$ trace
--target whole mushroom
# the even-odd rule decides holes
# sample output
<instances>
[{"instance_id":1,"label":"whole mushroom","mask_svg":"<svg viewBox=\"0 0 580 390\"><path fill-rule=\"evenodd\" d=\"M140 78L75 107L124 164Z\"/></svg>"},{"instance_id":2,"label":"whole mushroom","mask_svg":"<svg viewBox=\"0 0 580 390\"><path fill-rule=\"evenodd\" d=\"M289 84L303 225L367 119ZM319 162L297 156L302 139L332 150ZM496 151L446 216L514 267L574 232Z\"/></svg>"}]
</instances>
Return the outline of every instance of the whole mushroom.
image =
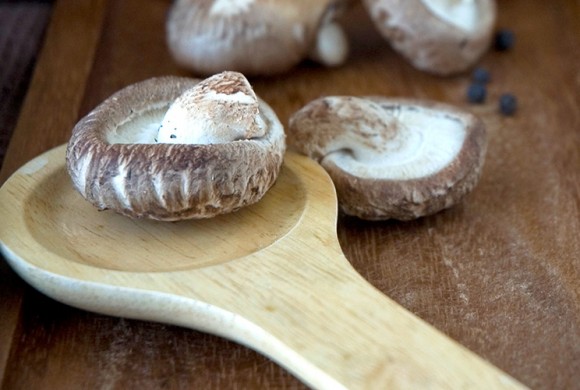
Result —
<instances>
[{"instance_id":1,"label":"whole mushroom","mask_svg":"<svg viewBox=\"0 0 580 390\"><path fill-rule=\"evenodd\" d=\"M365 6L380 33L389 41L392 46L412 63L418 69L441 75L449 75L464 71L475 64L489 47L492 40L497 11L495 0L362 0Z\"/></svg>"},{"instance_id":2,"label":"whole mushroom","mask_svg":"<svg viewBox=\"0 0 580 390\"><path fill-rule=\"evenodd\" d=\"M270 75L286 71L307 57L328 66L335 66L344 63L348 53L348 41L337 19L350 0L176 0L170 9L166 24L167 41L170 52L177 63L199 74L211 74L226 70L238 71L247 75Z\"/></svg>"},{"instance_id":3,"label":"whole mushroom","mask_svg":"<svg viewBox=\"0 0 580 390\"><path fill-rule=\"evenodd\" d=\"M193 218L207 218L230 212L259 201L276 180L282 163L286 145L283 127L272 109L256 96L245 77L237 72L225 72L201 81L187 78L171 77L153 78L127 87L112 95L76 124L67 148L67 167L74 186L86 199L99 209L110 209L130 217L171 221Z\"/></svg>"},{"instance_id":4,"label":"whole mushroom","mask_svg":"<svg viewBox=\"0 0 580 390\"><path fill-rule=\"evenodd\" d=\"M486 151L486 134L483 122L473 115L449 105L424 100L394 99L379 97L365 97L336 96L321 98L310 102L291 117L288 133L288 144L299 152L317 160L328 172L336 186L340 208L346 214L369 220L384 220L388 219L409 220L435 213L458 202L474 188L480 176Z\"/></svg>"}]
</instances>

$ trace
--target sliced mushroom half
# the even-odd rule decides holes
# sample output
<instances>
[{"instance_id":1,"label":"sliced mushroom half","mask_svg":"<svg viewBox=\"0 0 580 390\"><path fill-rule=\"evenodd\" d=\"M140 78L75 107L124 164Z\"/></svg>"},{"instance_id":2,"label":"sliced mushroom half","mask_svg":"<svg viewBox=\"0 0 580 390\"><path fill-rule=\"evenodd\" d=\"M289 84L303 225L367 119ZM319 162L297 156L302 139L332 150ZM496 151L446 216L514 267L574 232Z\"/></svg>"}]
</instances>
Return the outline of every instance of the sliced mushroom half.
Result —
<instances>
[{"instance_id":1,"label":"sliced mushroom half","mask_svg":"<svg viewBox=\"0 0 580 390\"><path fill-rule=\"evenodd\" d=\"M352 97L326 97L311 102L291 116L288 134L288 143L296 150L318 161L329 173L336 187L341 209L347 214L370 220L383 220L388 219L409 220L432 214L455 204L474 188L480 176L486 149L486 134L483 122L473 115L448 105L427 101L373 97L362 98Z\"/></svg>"},{"instance_id":2,"label":"sliced mushroom half","mask_svg":"<svg viewBox=\"0 0 580 390\"><path fill-rule=\"evenodd\" d=\"M73 130L67 149L67 168L75 187L87 200L100 209L110 209L130 217L172 221L193 218L206 218L233 211L260 200L277 178L285 150L285 137L283 127L272 109L256 96L244 76L234 72L225 72L201 81L187 78L171 77L153 78L124 88L107 99L79 121Z\"/></svg>"},{"instance_id":3,"label":"sliced mushroom half","mask_svg":"<svg viewBox=\"0 0 580 390\"><path fill-rule=\"evenodd\" d=\"M225 70L239 71L247 75L267 75L284 72L306 58L310 58L327 66L341 65L347 57L348 43L345 34L336 19L351 0L176 0L170 10L166 24L166 31L168 46L172 55L177 63L199 74L211 74Z\"/></svg>"},{"instance_id":4,"label":"sliced mushroom half","mask_svg":"<svg viewBox=\"0 0 580 390\"><path fill-rule=\"evenodd\" d=\"M489 47L492 39L496 16L496 7L495 0L362 0L377 28L396 50L403 54L416 68L436 74L448 75L464 71L475 64Z\"/></svg>"}]
</instances>

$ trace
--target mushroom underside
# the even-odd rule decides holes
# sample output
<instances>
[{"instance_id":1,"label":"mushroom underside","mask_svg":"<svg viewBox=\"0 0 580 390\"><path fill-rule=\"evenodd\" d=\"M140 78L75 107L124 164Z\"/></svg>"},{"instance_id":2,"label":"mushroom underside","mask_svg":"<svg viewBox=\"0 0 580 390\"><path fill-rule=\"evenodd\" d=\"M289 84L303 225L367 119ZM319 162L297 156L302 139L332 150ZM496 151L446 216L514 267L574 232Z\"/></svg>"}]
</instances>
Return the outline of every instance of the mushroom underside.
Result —
<instances>
[{"instance_id":1,"label":"mushroom underside","mask_svg":"<svg viewBox=\"0 0 580 390\"><path fill-rule=\"evenodd\" d=\"M485 131L481 121L469 114L445 105L422 101L397 100L380 98L327 97L310 103L291 118L288 141L293 148L317 160L327 170L336 186L341 209L347 214L366 219L394 219L407 220L435 213L460 201L476 184L480 175L485 153Z\"/></svg>"},{"instance_id":2,"label":"mushroom underside","mask_svg":"<svg viewBox=\"0 0 580 390\"><path fill-rule=\"evenodd\" d=\"M285 72L308 57L326 66L337 66L344 62L348 53L348 41L337 19L349 2L345 0L329 0L310 3L302 1L276 2L256 0L248 2L179 0L172 5L166 23L166 38L169 50L173 58L182 66L200 74L211 74L226 70L233 70L249 75L270 75Z\"/></svg>"},{"instance_id":3,"label":"mushroom underside","mask_svg":"<svg viewBox=\"0 0 580 390\"><path fill-rule=\"evenodd\" d=\"M450 75L464 71L474 65L488 49L491 43L496 17L496 8L494 0L484 0L480 1L466 0L364 0L363 2L377 29L389 43L417 69L440 75Z\"/></svg>"},{"instance_id":4,"label":"mushroom underside","mask_svg":"<svg viewBox=\"0 0 580 390\"><path fill-rule=\"evenodd\" d=\"M198 80L194 80L175 77L166 77L147 80L124 89L113 95L85 117L76 125L67 149L67 168L76 189L90 202L99 209L111 209L126 216L170 221L193 218L207 218L230 212L259 201L275 181L282 163L285 146L283 129L275 114L268 105L260 100L260 107L263 119L270 130L266 137L218 144L203 145L197 144L156 144L155 135L170 104L186 90L197 84Z\"/></svg>"}]
</instances>

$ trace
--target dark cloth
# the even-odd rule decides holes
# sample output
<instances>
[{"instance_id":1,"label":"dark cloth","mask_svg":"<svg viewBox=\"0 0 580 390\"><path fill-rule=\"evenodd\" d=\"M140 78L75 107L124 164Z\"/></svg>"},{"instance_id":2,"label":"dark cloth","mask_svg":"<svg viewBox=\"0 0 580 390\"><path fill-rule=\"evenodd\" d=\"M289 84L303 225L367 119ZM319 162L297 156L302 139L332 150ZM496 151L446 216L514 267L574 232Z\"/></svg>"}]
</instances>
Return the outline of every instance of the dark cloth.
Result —
<instances>
[{"instance_id":1,"label":"dark cloth","mask_svg":"<svg viewBox=\"0 0 580 390\"><path fill-rule=\"evenodd\" d=\"M50 17L53 1L0 1L0 169L12 134L16 125L21 106L23 102L32 76L35 63L42 44L44 33Z\"/></svg>"}]
</instances>

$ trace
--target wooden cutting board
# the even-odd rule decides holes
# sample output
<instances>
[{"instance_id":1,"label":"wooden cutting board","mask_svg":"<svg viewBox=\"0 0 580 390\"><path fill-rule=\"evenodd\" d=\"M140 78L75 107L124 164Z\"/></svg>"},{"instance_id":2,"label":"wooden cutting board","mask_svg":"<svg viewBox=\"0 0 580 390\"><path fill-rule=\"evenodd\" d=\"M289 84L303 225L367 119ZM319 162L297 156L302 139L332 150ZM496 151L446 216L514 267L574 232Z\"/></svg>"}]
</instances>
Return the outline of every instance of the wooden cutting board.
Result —
<instances>
[{"instance_id":1,"label":"wooden cutting board","mask_svg":"<svg viewBox=\"0 0 580 390\"><path fill-rule=\"evenodd\" d=\"M338 235L342 250L355 269L379 290L476 353L532 388L576 388L580 382L579 270L580 246L580 147L579 78L580 12L575 1L499 0L500 25L512 28L518 36L515 49L506 53L490 52L480 61L493 75L486 104L470 107L464 99L469 75L440 79L414 70L389 48L376 33L358 5L346 21L354 50L346 66L328 70L307 63L283 76L251 79L257 93L276 110L284 124L293 111L318 96L338 94L428 97L468 108L481 116L488 127L491 142L481 183L464 203L442 213L410 223L387 222L371 223L339 216ZM99 316L60 305L23 285L3 264L0 312L3 320L0 326L3 388L257 388L303 388L302 384L274 364L250 350L218 338L177 327ZM54 146L65 143L76 120L109 95L124 86L149 77L168 74L190 76L169 59L163 39L163 23L169 0L84 1L58 0L50 28L0 176L2 182L23 163ZM521 100L518 115L508 118L497 114L497 99L502 92L513 92Z\"/></svg>"}]
</instances>

